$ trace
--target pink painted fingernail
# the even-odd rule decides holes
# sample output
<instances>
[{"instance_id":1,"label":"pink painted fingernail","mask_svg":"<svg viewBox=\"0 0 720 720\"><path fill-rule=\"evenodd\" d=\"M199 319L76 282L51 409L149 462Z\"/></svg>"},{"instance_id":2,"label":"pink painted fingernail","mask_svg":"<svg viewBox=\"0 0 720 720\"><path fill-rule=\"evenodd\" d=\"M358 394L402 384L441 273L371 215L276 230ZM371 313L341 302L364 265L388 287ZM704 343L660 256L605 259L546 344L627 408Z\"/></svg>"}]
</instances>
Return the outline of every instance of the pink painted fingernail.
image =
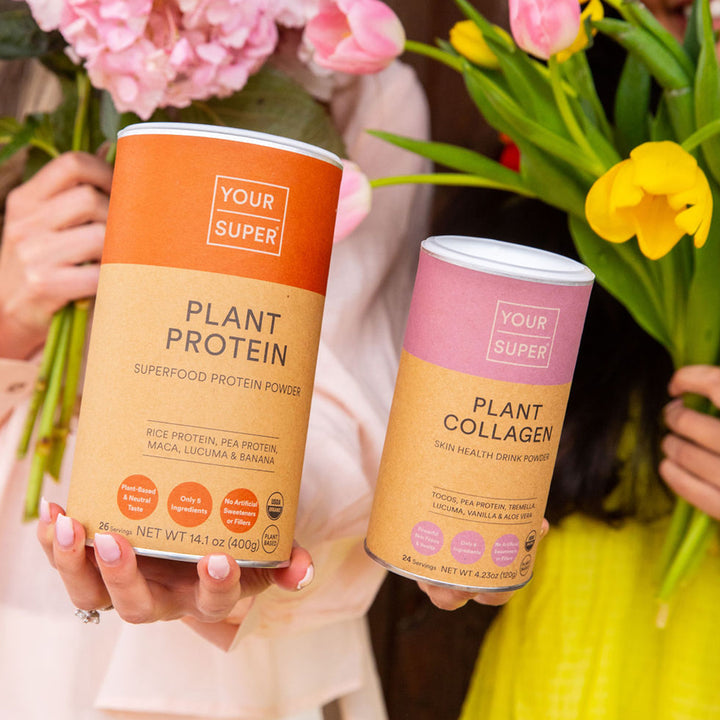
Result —
<instances>
[{"instance_id":1,"label":"pink painted fingernail","mask_svg":"<svg viewBox=\"0 0 720 720\"><path fill-rule=\"evenodd\" d=\"M97 553L99 557L104 563L111 564L115 563L121 558L121 550L118 544L111 534L96 533L93 542Z\"/></svg>"},{"instance_id":2,"label":"pink painted fingernail","mask_svg":"<svg viewBox=\"0 0 720 720\"><path fill-rule=\"evenodd\" d=\"M73 523L73 520L65 515L59 514L56 519L55 530L55 536L59 545L64 548L69 548L73 546L75 538Z\"/></svg>"},{"instance_id":3,"label":"pink painted fingernail","mask_svg":"<svg viewBox=\"0 0 720 720\"><path fill-rule=\"evenodd\" d=\"M300 580L296 586L297 590L301 590L310 584L314 578L314 565L310 564L307 569L305 576Z\"/></svg>"},{"instance_id":4,"label":"pink painted fingernail","mask_svg":"<svg viewBox=\"0 0 720 720\"><path fill-rule=\"evenodd\" d=\"M42 522L47 524L51 523L51 518L50 507L48 502L43 496L40 500L39 513L39 517Z\"/></svg>"},{"instance_id":5,"label":"pink painted fingernail","mask_svg":"<svg viewBox=\"0 0 720 720\"><path fill-rule=\"evenodd\" d=\"M213 578L217 580L223 580L227 578L230 572L230 566L226 556L224 555L211 555L209 557L207 566L208 574Z\"/></svg>"}]
</instances>

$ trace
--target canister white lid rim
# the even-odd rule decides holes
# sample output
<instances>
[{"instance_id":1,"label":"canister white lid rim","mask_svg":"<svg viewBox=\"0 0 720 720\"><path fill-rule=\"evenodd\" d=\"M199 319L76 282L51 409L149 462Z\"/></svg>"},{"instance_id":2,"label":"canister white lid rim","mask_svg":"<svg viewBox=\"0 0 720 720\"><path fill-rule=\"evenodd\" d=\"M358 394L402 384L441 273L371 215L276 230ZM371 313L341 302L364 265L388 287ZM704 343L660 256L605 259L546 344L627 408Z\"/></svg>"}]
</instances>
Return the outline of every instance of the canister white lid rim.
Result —
<instances>
[{"instance_id":1,"label":"canister white lid rim","mask_svg":"<svg viewBox=\"0 0 720 720\"><path fill-rule=\"evenodd\" d=\"M118 132L118 139L130 135L175 135L234 140L251 144L273 147L294 152L326 161L342 169L343 165L339 157L330 151L306 142L271 134L231 127L197 123L169 122L142 122L129 125Z\"/></svg>"},{"instance_id":2,"label":"canister white lid rim","mask_svg":"<svg viewBox=\"0 0 720 720\"><path fill-rule=\"evenodd\" d=\"M565 285L584 285L591 284L595 277L591 270L581 263L565 256L536 248L509 242L477 237L453 235L431 236L422 243L423 250L433 256L450 263L471 269L524 280Z\"/></svg>"}]
</instances>

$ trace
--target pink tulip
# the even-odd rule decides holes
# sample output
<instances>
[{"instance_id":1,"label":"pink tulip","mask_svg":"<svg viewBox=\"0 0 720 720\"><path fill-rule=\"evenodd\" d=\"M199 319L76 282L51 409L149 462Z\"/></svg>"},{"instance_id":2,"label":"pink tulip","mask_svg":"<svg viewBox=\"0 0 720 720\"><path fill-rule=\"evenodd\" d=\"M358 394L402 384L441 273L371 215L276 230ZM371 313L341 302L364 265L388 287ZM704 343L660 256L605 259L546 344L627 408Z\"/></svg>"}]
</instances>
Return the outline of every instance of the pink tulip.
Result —
<instances>
[{"instance_id":1,"label":"pink tulip","mask_svg":"<svg viewBox=\"0 0 720 720\"><path fill-rule=\"evenodd\" d=\"M380 71L404 51L405 32L398 18L390 8L379 0L321 0L318 13L307 23L304 37L314 50L313 58L317 64L330 70L354 74L368 74Z\"/></svg>"},{"instance_id":2,"label":"pink tulip","mask_svg":"<svg viewBox=\"0 0 720 720\"><path fill-rule=\"evenodd\" d=\"M509 0L510 25L513 36L518 46L530 54L546 60L561 51L566 49L576 40L580 27L580 5L578 0Z\"/></svg>"},{"instance_id":3,"label":"pink tulip","mask_svg":"<svg viewBox=\"0 0 720 720\"><path fill-rule=\"evenodd\" d=\"M337 214L334 237L334 242L341 240L351 233L369 213L371 202L371 188L368 180L357 164L349 160L343 159L343 173L341 181Z\"/></svg>"}]
</instances>

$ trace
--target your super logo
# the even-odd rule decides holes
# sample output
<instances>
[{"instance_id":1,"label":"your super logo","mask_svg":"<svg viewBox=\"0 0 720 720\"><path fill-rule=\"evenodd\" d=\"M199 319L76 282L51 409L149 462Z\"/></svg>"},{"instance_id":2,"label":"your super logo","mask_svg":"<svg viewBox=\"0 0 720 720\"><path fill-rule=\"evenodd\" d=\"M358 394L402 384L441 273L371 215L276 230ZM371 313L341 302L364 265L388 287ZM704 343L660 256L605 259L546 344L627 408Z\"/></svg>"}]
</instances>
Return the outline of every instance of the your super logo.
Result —
<instances>
[{"instance_id":1,"label":"your super logo","mask_svg":"<svg viewBox=\"0 0 720 720\"><path fill-rule=\"evenodd\" d=\"M207 244L234 248L279 256L281 252L289 191L287 187L232 177L220 175L216 176L210 222L208 231Z\"/></svg>"}]
</instances>

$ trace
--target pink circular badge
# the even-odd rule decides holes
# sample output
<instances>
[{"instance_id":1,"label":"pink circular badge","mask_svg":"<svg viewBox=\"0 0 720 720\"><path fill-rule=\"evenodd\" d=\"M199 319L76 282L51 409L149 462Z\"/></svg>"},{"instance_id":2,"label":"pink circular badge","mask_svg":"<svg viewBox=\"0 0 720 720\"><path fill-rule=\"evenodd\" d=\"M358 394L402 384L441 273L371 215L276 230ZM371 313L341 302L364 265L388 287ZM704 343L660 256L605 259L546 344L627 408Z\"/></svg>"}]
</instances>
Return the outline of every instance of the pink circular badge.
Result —
<instances>
[{"instance_id":1,"label":"pink circular badge","mask_svg":"<svg viewBox=\"0 0 720 720\"><path fill-rule=\"evenodd\" d=\"M503 567L510 565L516 558L518 554L520 545L518 537L513 534L506 534L497 539L494 544L491 551L492 559L496 566Z\"/></svg>"},{"instance_id":2,"label":"pink circular badge","mask_svg":"<svg viewBox=\"0 0 720 720\"><path fill-rule=\"evenodd\" d=\"M413 548L420 554L427 556L436 554L442 548L444 539L443 534L439 527L430 521L421 521L414 526L411 533L411 540Z\"/></svg>"},{"instance_id":3,"label":"pink circular badge","mask_svg":"<svg viewBox=\"0 0 720 720\"><path fill-rule=\"evenodd\" d=\"M485 545L483 537L475 531L463 531L454 536L451 542L451 553L454 559L463 564L472 564L481 558L485 549Z\"/></svg>"}]
</instances>

